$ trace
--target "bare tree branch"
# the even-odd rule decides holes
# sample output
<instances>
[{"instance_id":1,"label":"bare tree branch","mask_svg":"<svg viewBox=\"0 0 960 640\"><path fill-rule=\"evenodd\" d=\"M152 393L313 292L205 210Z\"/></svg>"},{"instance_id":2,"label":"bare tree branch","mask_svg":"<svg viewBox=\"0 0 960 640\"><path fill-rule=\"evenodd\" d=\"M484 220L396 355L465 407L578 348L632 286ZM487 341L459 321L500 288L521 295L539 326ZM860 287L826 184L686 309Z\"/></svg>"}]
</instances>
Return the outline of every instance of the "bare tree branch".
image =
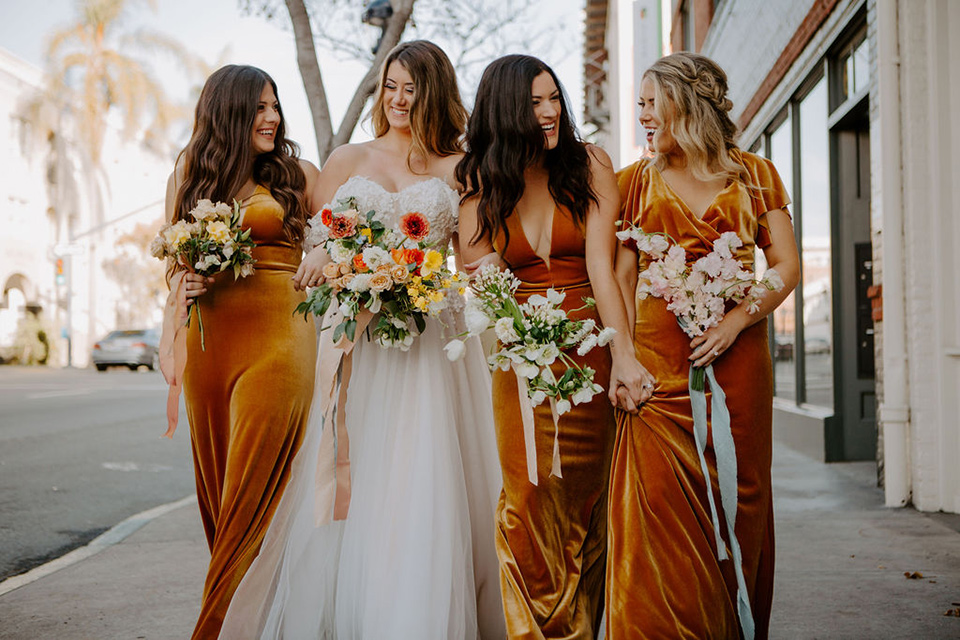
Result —
<instances>
[{"instance_id":1,"label":"bare tree branch","mask_svg":"<svg viewBox=\"0 0 960 640\"><path fill-rule=\"evenodd\" d=\"M309 16L302 0L285 0L294 32L297 54L297 60L312 116L317 146L321 162L325 161L332 149L333 130L328 103L317 56Z\"/></svg>"}]
</instances>

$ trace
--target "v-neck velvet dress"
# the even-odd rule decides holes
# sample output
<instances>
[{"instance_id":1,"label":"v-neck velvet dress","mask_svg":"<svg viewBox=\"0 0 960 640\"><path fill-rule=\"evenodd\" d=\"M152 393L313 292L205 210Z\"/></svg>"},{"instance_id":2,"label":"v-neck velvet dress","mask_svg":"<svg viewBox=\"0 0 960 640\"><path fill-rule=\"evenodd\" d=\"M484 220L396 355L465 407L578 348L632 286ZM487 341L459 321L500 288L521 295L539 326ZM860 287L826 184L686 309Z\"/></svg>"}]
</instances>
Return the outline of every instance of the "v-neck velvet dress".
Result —
<instances>
[{"instance_id":1,"label":"v-neck velvet dress","mask_svg":"<svg viewBox=\"0 0 960 640\"><path fill-rule=\"evenodd\" d=\"M536 639L541 638L594 639L602 615L606 544L606 495L615 427L612 406L604 392L559 418L559 447L562 477L550 477L555 428L548 402L534 408L538 485L533 485L528 478L516 375L512 370L493 373L493 396L496 431L504 485L497 509L496 540L507 629L510 638ZM509 244L502 232L495 245L521 283L516 295L520 302L551 287L567 294L562 306L567 311L583 306L583 298L593 295L586 268L584 233L563 208L555 208L549 264L536 254L526 238L517 213L508 217ZM579 363L596 369L595 381L605 387L609 383L610 356L607 348L596 348L583 357L569 353ZM599 319L595 308L578 311L574 317ZM558 361L552 368L558 378L566 367Z\"/></svg>"},{"instance_id":2,"label":"v-neck velvet dress","mask_svg":"<svg viewBox=\"0 0 960 640\"><path fill-rule=\"evenodd\" d=\"M199 507L211 555L199 618L193 638L216 638L233 594L257 553L289 477L290 465L303 438L313 394L316 345L314 322L292 314L305 295L294 289L291 279L301 261L301 247L287 240L283 231L284 210L266 189L259 185L253 195L244 202L243 227L251 229L255 272L251 276L234 280L232 272L218 274L206 293L196 299L203 317L205 350L201 349L198 322L192 322L187 337L188 358L184 378L185 405L190 425Z\"/></svg>"},{"instance_id":3,"label":"v-neck velvet dress","mask_svg":"<svg viewBox=\"0 0 960 640\"><path fill-rule=\"evenodd\" d=\"M715 493L725 545L730 545L719 496L712 436L707 441L706 457L710 478L703 477L695 441L688 383L690 342L661 298L638 299L634 340L638 359L658 379L654 394L637 415L618 412L618 431L611 474L607 598L608 607L607 640L648 638L737 639L741 634L736 605L738 587L732 559L719 561L707 492ZM773 585L774 537L771 483L773 379L765 318L740 333L732 346L713 363L716 378L725 392L737 457L738 504L734 528L742 551L742 565L758 639L767 637ZM736 253L747 269L753 269L755 248L770 246L765 213L786 207L790 200L771 162L752 154L734 151L734 158L745 167L756 190L732 180L699 219L672 190L657 169L643 160L618 173L624 217L649 232L666 232L686 250L689 264L712 250L713 242L725 231L737 232L744 244ZM648 261L640 256L641 272Z\"/></svg>"}]
</instances>

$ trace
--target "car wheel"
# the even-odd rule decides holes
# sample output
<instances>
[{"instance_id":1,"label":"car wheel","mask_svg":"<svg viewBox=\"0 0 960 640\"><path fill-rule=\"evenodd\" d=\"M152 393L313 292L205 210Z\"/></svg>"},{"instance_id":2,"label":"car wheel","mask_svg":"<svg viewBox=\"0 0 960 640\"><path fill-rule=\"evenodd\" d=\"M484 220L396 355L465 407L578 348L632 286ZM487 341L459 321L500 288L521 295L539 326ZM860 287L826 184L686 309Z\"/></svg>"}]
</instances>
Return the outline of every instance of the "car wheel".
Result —
<instances>
[{"instance_id":1,"label":"car wheel","mask_svg":"<svg viewBox=\"0 0 960 640\"><path fill-rule=\"evenodd\" d=\"M105 372L107 369L107 365L103 364L95 364L96 368L98 372Z\"/></svg>"},{"instance_id":2,"label":"car wheel","mask_svg":"<svg viewBox=\"0 0 960 640\"><path fill-rule=\"evenodd\" d=\"M138 364L129 364L128 367L131 371L136 371L140 365Z\"/></svg>"}]
</instances>

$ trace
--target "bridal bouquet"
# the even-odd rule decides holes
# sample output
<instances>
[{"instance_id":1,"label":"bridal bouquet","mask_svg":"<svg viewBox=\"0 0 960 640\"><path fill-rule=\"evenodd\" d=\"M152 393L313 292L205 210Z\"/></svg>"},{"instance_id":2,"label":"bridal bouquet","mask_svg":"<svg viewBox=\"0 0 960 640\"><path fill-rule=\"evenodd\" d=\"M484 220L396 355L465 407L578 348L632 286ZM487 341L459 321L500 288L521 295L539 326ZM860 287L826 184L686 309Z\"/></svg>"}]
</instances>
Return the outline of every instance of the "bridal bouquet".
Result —
<instances>
[{"instance_id":1,"label":"bridal bouquet","mask_svg":"<svg viewBox=\"0 0 960 640\"><path fill-rule=\"evenodd\" d=\"M222 202L214 203L208 199L201 199L189 213L194 222L183 220L163 226L150 245L150 254L161 260L171 258L189 271L207 277L231 269L235 279L248 276L254 272L252 250L256 243L250 238L250 229L241 229L239 204L235 199L232 207ZM188 306L186 327L189 325L195 309L200 327L201 348L204 349L204 335L201 313L197 304Z\"/></svg>"},{"instance_id":2,"label":"bridal bouquet","mask_svg":"<svg viewBox=\"0 0 960 640\"><path fill-rule=\"evenodd\" d=\"M526 383L528 397L534 406L548 399L555 403L558 416L570 410L572 406L587 402L603 389L594 381L595 370L580 366L564 351L576 347L579 355L584 355L596 346L606 346L616 331L610 327L596 332L596 324L592 319L572 320L560 307L566 295L551 288L544 295L534 294L524 304L517 303L514 293L521 282L509 271L487 265L477 273L469 286L474 295L468 300L466 311L467 335L477 335L493 326L502 348L488 358L489 366L507 371L512 365L521 381ZM445 348L451 360L459 358L465 349L461 340L453 340ZM558 359L568 367L558 380L549 366ZM596 303L587 297L583 308L592 306Z\"/></svg>"},{"instance_id":3,"label":"bridal bouquet","mask_svg":"<svg viewBox=\"0 0 960 640\"><path fill-rule=\"evenodd\" d=\"M617 238L627 246L647 255L651 260L647 268L638 275L637 297L642 300L651 295L667 301L667 308L675 314L681 328L691 338L701 335L724 318L726 301L741 302L746 300L748 313L756 313L763 291L780 290L784 283L776 269L768 269L761 280L757 280L733 254L743 243L735 232L725 232L715 241L711 252L688 265L685 250L664 233L647 233L633 225L617 233ZM693 389L704 390L704 370L695 366L691 372Z\"/></svg>"},{"instance_id":4,"label":"bridal bouquet","mask_svg":"<svg viewBox=\"0 0 960 640\"><path fill-rule=\"evenodd\" d=\"M319 240L331 260L323 269L324 282L311 290L306 300L297 307L296 312L323 316L334 303L342 320L334 328L333 340L337 342L344 334L351 341L355 340L359 316L363 310L379 316L372 330L373 339L382 347L408 350L414 341L413 326L419 334L425 329L427 316L437 316L448 306L450 294L463 294L465 276L448 268L445 254L424 243L430 228L429 220L422 213L410 212L401 217L399 232L387 228L373 210L361 214L355 199L351 197L339 201L335 207L320 211Z\"/></svg>"}]
</instances>

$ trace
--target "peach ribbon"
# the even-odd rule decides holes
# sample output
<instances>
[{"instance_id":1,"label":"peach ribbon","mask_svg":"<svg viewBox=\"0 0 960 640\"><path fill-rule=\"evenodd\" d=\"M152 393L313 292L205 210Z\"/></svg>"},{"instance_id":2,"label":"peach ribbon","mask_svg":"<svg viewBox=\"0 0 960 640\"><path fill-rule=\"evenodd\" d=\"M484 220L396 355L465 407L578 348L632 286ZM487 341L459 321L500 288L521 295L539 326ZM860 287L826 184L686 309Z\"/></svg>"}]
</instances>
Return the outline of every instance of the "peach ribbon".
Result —
<instances>
[{"instance_id":1,"label":"peach ribbon","mask_svg":"<svg viewBox=\"0 0 960 640\"><path fill-rule=\"evenodd\" d=\"M352 371L352 352L358 338L362 335L374 315L365 309L357 317L355 339L351 341L344 333L336 343L332 337L333 331L328 329L321 333L317 370L322 417L320 442L318 451L314 513L317 526L329 523L333 520L343 520L347 517L351 493L349 446L345 412L348 386ZM337 310L331 308L321 326L336 326L342 319Z\"/></svg>"},{"instance_id":2,"label":"peach ribbon","mask_svg":"<svg viewBox=\"0 0 960 640\"><path fill-rule=\"evenodd\" d=\"M163 437L172 438L178 425L179 407L179 399L181 394L183 377L187 361L187 349L186 344L187 332L186 324L188 313L185 279L186 271L178 271L171 277L169 294L165 305L159 349L160 368L165 380L169 386L166 407L168 427Z\"/></svg>"},{"instance_id":3,"label":"peach ribbon","mask_svg":"<svg viewBox=\"0 0 960 640\"><path fill-rule=\"evenodd\" d=\"M535 439L534 410L531 400L528 395L528 388L527 379L518 373L514 366L514 370L518 383L518 395L524 438L528 478L533 485L538 486L537 459ZM552 455L551 477L562 478L559 448L559 415L557 409L556 399L552 397L549 400L554 427L554 439Z\"/></svg>"}]
</instances>

